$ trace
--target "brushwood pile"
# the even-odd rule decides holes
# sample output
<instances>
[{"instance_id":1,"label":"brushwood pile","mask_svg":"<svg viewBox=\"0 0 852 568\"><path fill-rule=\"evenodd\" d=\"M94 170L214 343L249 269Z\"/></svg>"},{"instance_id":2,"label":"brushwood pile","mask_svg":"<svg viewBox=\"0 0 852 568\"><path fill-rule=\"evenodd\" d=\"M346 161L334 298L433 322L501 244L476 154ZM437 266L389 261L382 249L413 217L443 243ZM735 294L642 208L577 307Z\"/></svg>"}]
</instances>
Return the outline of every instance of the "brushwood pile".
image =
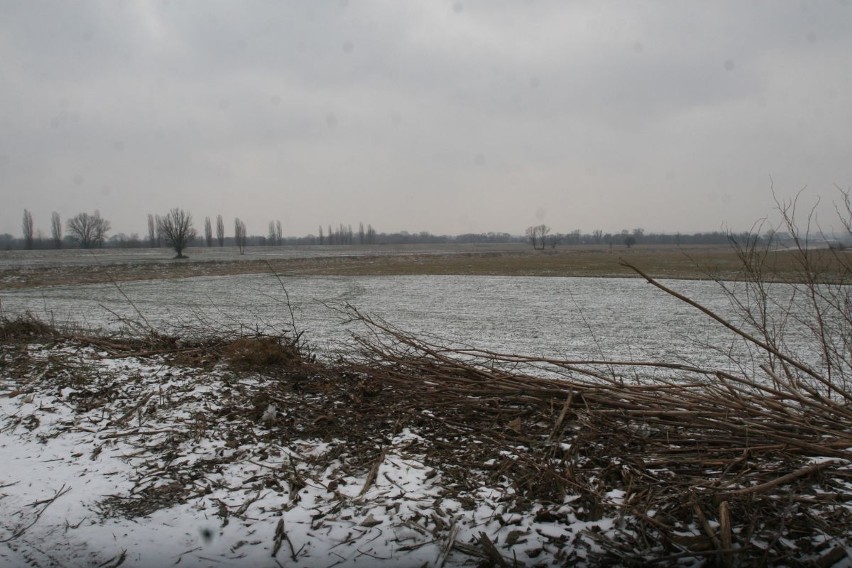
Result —
<instances>
[{"instance_id":1,"label":"brushwood pile","mask_svg":"<svg viewBox=\"0 0 852 568\"><path fill-rule=\"evenodd\" d=\"M652 382L624 380L593 365L447 349L356 313L367 328L358 353L338 361L318 361L297 338L243 335L189 340L161 335L126 337L62 331L29 317L3 320L0 332L0 435L4 464L0 472L0 564L138 566L164 565L439 566L750 565L849 566L852 539L852 406L847 394L765 383L683 366L670 366Z\"/></svg>"}]
</instances>

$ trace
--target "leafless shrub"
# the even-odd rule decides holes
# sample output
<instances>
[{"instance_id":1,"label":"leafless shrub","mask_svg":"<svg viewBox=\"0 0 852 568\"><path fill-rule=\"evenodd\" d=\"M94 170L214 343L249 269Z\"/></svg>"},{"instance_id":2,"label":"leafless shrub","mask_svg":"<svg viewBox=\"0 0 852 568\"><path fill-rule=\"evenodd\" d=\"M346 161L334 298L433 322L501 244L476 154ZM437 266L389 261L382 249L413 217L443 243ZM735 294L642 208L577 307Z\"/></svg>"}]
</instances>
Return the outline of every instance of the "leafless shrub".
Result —
<instances>
[{"instance_id":1,"label":"leafless shrub","mask_svg":"<svg viewBox=\"0 0 852 568\"><path fill-rule=\"evenodd\" d=\"M730 239L740 261L741 270L735 282L716 279L742 321L740 325L747 343L758 348L759 358L758 365L765 375L755 380L766 379L777 386L806 391L809 396L819 396L851 402L852 374L852 255L839 248L827 245L835 239L818 227L813 207L803 216L798 212L800 194L790 201L776 201L776 212L781 220L768 230L775 235L786 235L785 246L777 247L758 238L760 226L744 239ZM837 208L839 222L850 236L852 232L852 210L848 191L840 190L841 204ZM793 266L792 277L779 270L779 266Z\"/></svg>"},{"instance_id":2,"label":"leafless shrub","mask_svg":"<svg viewBox=\"0 0 852 568\"><path fill-rule=\"evenodd\" d=\"M290 367L299 365L301 361L301 356L298 350L294 345L284 342L280 338L264 337L242 337L234 340L226 345L223 350L225 357L233 368L246 371L257 371L266 370L272 367Z\"/></svg>"},{"instance_id":3,"label":"leafless shrub","mask_svg":"<svg viewBox=\"0 0 852 568\"><path fill-rule=\"evenodd\" d=\"M14 318L9 318L5 316L0 316L0 339L6 341L20 339L30 339L53 336L56 333L54 328L43 322L30 313L25 313Z\"/></svg>"}]
</instances>

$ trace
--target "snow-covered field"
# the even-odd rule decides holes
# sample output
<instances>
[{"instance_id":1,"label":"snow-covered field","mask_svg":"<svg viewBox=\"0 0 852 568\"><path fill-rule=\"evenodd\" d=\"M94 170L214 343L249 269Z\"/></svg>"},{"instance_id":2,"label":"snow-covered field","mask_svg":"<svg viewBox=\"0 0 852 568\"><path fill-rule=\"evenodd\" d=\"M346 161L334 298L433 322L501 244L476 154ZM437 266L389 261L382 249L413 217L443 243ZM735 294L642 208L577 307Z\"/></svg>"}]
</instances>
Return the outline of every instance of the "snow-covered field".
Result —
<instances>
[{"instance_id":1,"label":"snow-covered field","mask_svg":"<svg viewBox=\"0 0 852 568\"><path fill-rule=\"evenodd\" d=\"M336 311L349 304L414 334L432 336L456 345L464 344L497 351L569 358L653 360L679 361L701 357L707 364L725 365L729 358L706 350L708 342L727 350L731 342L729 334L697 311L637 279L605 278L559 278L480 276L306 277L276 279L274 275L264 274L131 282L119 284L72 285L0 292L0 308L9 315L29 310L43 320L60 323L74 322L90 328L118 330L124 318L141 321L160 330L182 333L223 329L259 329L267 332L292 328L287 298L293 308L296 326L319 353L336 355L347 349L349 335L355 328L340 323L346 318ZM669 284L722 313L730 313L729 303L715 283L703 281L676 281Z\"/></svg>"}]
</instances>

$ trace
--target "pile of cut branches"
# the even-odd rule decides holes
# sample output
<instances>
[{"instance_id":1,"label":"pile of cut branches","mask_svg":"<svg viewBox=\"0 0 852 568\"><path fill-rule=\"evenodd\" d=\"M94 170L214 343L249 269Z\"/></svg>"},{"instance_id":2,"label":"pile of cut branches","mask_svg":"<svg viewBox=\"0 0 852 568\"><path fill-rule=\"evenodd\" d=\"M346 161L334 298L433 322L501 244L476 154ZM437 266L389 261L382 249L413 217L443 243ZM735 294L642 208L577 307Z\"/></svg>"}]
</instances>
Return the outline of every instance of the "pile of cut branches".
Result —
<instances>
[{"instance_id":1,"label":"pile of cut branches","mask_svg":"<svg viewBox=\"0 0 852 568\"><path fill-rule=\"evenodd\" d=\"M661 365L670 375L647 384L626 384L613 369L653 363L541 359L466 349L450 349L409 335L381 321L353 312L372 332L361 337L364 356L356 370L385 388L405 393L408 411L428 410L440 426L429 429L435 443L432 458L456 473L460 489L477 475L507 477L522 497L557 504L568 498L576 505L576 515L590 520L612 515L626 520L618 538L598 539L605 551L600 560L637 563L703 556L721 565L753 561L830 564L844 557L852 523L852 409L848 392L831 400L807 389L785 388L730 374L677 365Z\"/></svg>"}]
</instances>

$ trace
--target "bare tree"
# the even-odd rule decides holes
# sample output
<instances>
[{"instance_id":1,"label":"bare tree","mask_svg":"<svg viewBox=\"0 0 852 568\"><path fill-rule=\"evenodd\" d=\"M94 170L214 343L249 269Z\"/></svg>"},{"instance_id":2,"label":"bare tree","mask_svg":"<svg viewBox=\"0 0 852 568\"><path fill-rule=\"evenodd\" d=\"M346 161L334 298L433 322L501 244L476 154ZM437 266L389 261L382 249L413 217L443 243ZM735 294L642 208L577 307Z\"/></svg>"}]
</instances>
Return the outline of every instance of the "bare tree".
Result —
<instances>
[{"instance_id":1,"label":"bare tree","mask_svg":"<svg viewBox=\"0 0 852 568\"><path fill-rule=\"evenodd\" d=\"M235 242L239 249L240 255L244 254L245 250L247 237L245 224L239 218L235 218Z\"/></svg>"},{"instance_id":2,"label":"bare tree","mask_svg":"<svg viewBox=\"0 0 852 568\"><path fill-rule=\"evenodd\" d=\"M282 227L280 220L276 220L276 244L280 246L281 245L283 244L283 240Z\"/></svg>"},{"instance_id":3,"label":"bare tree","mask_svg":"<svg viewBox=\"0 0 852 568\"><path fill-rule=\"evenodd\" d=\"M57 212L53 212L51 218L51 230L54 247L58 249L61 248L62 238L62 227L60 217Z\"/></svg>"},{"instance_id":4,"label":"bare tree","mask_svg":"<svg viewBox=\"0 0 852 568\"><path fill-rule=\"evenodd\" d=\"M318 234L319 244L322 245L324 244L324 238L323 227L320 225L318 229Z\"/></svg>"},{"instance_id":5,"label":"bare tree","mask_svg":"<svg viewBox=\"0 0 852 568\"><path fill-rule=\"evenodd\" d=\"M111 227L110 223L101 217L99 211L96 210L92 215L85 213L80 213L67 221L67 230L75 240L79 242L80 246L84 248L102 247L107 233Z\"/></svg>"},{"instance_id":6,"label":"bare tree","mask_svg":"<svg viewBox=\"0 0 852 568\"><path fill-rule=\"evenodd\" d=\"M208 215L205 219L204 231L205 237L206 246L211 248L213 240L211 219Z\"/></svg>"},{"instance_id":7,"label":"bare tree","mask_svg":"<svg viewBox=\"0 0 852 568\"><path fill-rule=\"evenodd\" d=\"M537 230L535 226L531 226L526 229L526 235L528 239L531 243L534 249L538 250L538 235Z\"/></svg>"},{"instance_id":8,"label":"bare tree","mask_svg":"<svg viewBox=\"0 0 852 568\"><path fill-rule=\"evenodd\" d=\"M267 244L274 246L276 243L276 238L275 225L274 221L270 221L268 227Z\"/></svg>"},{"instance_id":9,"label":"bare tree","mask_svg":"<svg viewBox=\"0 0 852 568\"><path fill-rule=\"evenodd\" d=\"M148 236L149 246L154 249L157 245L156 223L153 215L149 213L147 217L148 227Z\"/></svg>"},{"instance_id":10,"label":"bare tree","mask_svg":"<svg viewBox=\"0 0 852 568\"><path fill-rule=\"evenodd\" d=\"M196 231L192 225L192 218L190 214L181 209L175 208L168 213L158 219L158 225L163 235L166 244L174 249L176 253L176 258L186 258L182 253L183 251L196 236Z\"/></svg>"},{"instance_id":11,"label":"bare tree","mask_svg":"<svg viewBox=\"0 0 852 568\"><path fill-rule=\"evenodd\" d=\"M217 216L217 226L216 228L217 240L220 247L224 247L225 230L223 218L221 214Z\"/></svg>"},{"instance_id":12,"label":"bare tree","mask_svg":"<svg viewBox=\"0 0 852 568\"><path fill-rule=\"evenodd\" d=\"M632 235L634 238L634 243L638 243L642 241L644 237L644 229L640 228L636 228L632 230Z\"/></svg>"},{"instance_id":13,"label":"bare tree","mask_svg":"<svg viewBox=\"0 0 852 568\"><path fill-rule=\"evenodd\" d=\"M155 215L156 233L156 247L162 247L164 242L164 236L161 224L161 219L159 215Z\"/></svg>"},{"instance_id":14,"label":"bare tree","mask_svg":"<svg viewBox=\"0 0 852 568\"><path fill-rule=\"evenodd\" d=\"M550 228L543 224L526 228L526 234L535 250L544 250L547 242L547 236L550 232Z\"/></svg>"},{"instance_id":15,"label":"bare tree","mask_svg":"<svg viewBox=\"0 0 852 568\"><path fill-rule=\"evenodd\" d=\"M34 234L34 229L32 215L27 209L24 209L22 226L24 245L25 249L30 250L33 248Z\"/></svg>"}]
</instances>

